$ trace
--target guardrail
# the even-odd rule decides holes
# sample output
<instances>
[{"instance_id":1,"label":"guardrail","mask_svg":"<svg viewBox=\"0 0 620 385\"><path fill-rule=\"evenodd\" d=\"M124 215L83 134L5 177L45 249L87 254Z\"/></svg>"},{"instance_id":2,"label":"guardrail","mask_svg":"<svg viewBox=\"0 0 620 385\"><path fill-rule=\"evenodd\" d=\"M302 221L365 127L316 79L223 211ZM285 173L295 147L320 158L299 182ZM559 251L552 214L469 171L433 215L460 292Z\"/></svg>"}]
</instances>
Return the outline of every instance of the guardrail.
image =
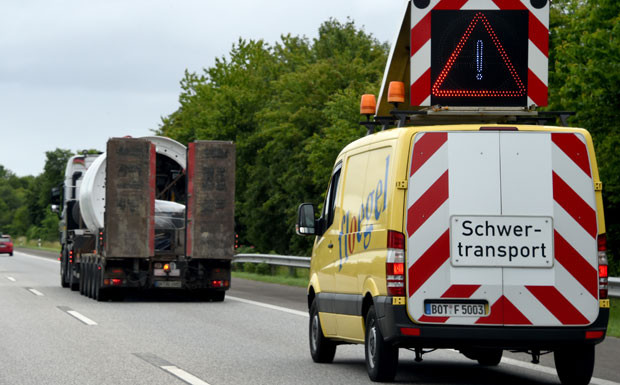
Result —
<instances>
[{"instance_id":1,"label":"guardrail","mask_svg":"<svg viewBox=\"0 0 620 385\"><path fill-rule=\"evenodd\" d=\"M252 263L263 263L275 266L282 266L304 268L310 268L310 257L277 255L269 254L236 254L232 262L238 262L243 263L247 262ZM610 297L620 298L620 277L609 277L609 288L608 292Z\"/></svg>"},{"instance_id":2,"label":"guardrail","mask_svg":"<svg viewBox=\"0 0 620 385\"><path fill-rule=\"evenodd\" d=\"M243 263L247 262L252 263L265 263L269 265L293 267L304 268L309 268L311 258L309 257L266 254L236 254L232 262L238 262Z\"/></svg>"}]
</instances>

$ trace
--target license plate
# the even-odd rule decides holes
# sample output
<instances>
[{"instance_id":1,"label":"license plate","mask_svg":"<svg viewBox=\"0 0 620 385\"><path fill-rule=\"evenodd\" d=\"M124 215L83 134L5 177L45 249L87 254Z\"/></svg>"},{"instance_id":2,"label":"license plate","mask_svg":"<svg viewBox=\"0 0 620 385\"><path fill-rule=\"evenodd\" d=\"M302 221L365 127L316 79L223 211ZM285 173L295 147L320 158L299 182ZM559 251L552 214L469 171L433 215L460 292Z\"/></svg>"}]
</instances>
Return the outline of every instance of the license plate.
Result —
<instances>
[{"instance_id":1,"label":"license plate","mask_svg":"<svg viewBox=\"0 0 620 385\"><path fill-rule=\"evenodd\" d=\"M453 266L521 267L553 267L553 222L551 217L485 216L452 216L451 221L450 232L451 254L451 262Z\"/></svg>"},{"instance_id":2,"label":"license plate","mask_svg":"<svg viewBox=\"0 0 620 385\"><path fill-rule=\"evenodd\" d=\"M166 273L164 269L153 269L154 276L164 276L179 277L180 275L180 269L176 269L170 270L168 274Z\"/></svg>"},{"instance_id":3,"label":"license plate","mask_svg":"<svg viewBox=\"0 0 620 385\"><path fill-rule=\"evenodd\" d=\"M180 281L154 281L155 287L162 288L181 288L182 286L182 282Z\"/></svg>"},{"instance_id":4,"label":"license plate","mask_svg":"<svg viewBox=\"0 0 620 385\"><path fill-rule=\"evenodd\" d=\"M482 316L486 316L486 305L481 303L477 304L465 303L455 303L433 302L425 303L425 314L431 316L440 316L461 317Z\"/></svg>"}]
</instances>

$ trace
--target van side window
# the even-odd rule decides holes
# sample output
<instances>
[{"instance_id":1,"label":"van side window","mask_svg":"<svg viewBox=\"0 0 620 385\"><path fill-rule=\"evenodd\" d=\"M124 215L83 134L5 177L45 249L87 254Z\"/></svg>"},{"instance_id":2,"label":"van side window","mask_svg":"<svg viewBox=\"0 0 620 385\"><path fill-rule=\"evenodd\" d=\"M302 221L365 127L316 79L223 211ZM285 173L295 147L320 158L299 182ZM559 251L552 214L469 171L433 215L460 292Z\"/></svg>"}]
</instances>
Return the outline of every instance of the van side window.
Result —
<instances>
[{"instance_id":1,"label":"van side window","mask_svg":"<svg viewBox=\"0 0 620 385\"><path fill-rule=\"evenodd\" d=\"M333 174L325 204L323 213L323 217L325 220L325 225L324 229L329 228L333 223L334 219L336 199L340 178L341 171L341 167L342 166L338 165L336 170Z\"/></svg>"}]
</instances>

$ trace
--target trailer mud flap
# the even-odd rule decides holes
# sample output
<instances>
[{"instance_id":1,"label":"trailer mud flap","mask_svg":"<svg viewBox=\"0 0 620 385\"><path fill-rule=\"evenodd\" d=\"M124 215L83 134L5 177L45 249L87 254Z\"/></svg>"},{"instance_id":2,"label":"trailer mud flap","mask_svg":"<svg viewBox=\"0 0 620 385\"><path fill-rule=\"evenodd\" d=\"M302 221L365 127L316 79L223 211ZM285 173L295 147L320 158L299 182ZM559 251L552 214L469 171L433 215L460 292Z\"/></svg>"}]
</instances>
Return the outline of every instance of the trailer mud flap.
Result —
<instances>
[{"instance_id":1,"label":"trailer mud flap","mask_svg":"<svg viewBox=\"0 0 620 385\"><path fill-rule=\"evenodd\" d=\"M106 255L110 257L141 258L147 258L154 255L154 217L156 162L156 155L155 146L150 141L143 139L121 138L113 138L108 141L106 166L107 170L106 184L105 239L110 241L104 244Z\"/></svg>"},{"instance_id":2,"label":"trailer mud flap","mask_svg":"<svg viewBox=\"0 0 620 385\"><path fill-rule=\"evenodd\" d=\"M188 145L187 190L188 194L187 205L186 255L195 259L208 259L231 260L234 254L234 224L235 160L235 147L232 142L216 141L197 141Z\"/></svg>"}]
</instances>

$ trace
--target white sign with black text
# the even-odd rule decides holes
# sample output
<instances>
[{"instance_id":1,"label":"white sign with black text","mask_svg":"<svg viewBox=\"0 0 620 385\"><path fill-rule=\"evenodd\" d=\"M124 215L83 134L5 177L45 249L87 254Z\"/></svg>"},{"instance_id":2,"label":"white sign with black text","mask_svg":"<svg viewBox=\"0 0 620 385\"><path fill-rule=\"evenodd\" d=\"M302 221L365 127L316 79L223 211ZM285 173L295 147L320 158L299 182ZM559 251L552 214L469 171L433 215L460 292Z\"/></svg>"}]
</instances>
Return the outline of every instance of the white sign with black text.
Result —
<instances>
[{"instance_id":1,"label":"white sign with black text","mask_svg":"<svg viewBox=\"0 0 620 385\"><path fill-rule=\"evenodd\" d=\"M553 223L551 217L505 216L452 216L451 221L450 232L451 254L451 261L454 266L522 267L553 267Z\"/></svg>"}]
</instances>

